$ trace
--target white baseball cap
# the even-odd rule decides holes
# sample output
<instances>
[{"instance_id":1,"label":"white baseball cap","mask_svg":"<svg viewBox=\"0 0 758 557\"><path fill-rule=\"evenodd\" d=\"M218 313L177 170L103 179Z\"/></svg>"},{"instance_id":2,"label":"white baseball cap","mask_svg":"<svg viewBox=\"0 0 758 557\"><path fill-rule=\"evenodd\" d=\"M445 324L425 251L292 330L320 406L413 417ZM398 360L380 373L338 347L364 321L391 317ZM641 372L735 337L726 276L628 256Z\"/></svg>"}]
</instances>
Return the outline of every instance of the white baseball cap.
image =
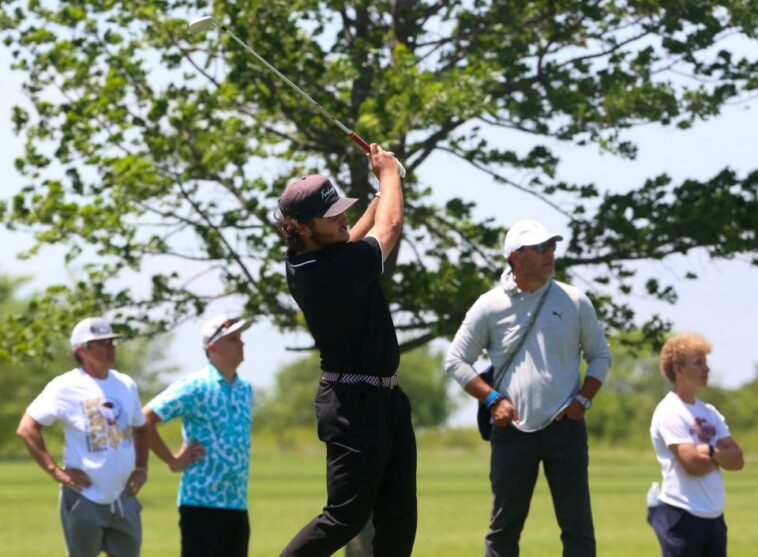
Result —
<instances>
[{"instance_id":1,"label":"white baseball cap","mask_svg":"<svg viewBox=\"0 0 758 557\"><path fill-rule=\"evenodd\" d=\"M78 322L71 333L70 342L72 349L92 341L107 339L113 339L124 338L126 336L114 333L109 322L105 319L101 317L90 317Z\"/></svg>"},{"instance_id":2,"label":"white baseball cap","mask_svg":"<svg viewBox=\"0 0 758 557\"><path fill-rule=\"evenodd\" d=\"M252 325L252 321L248 319L232 318L224 314L220 314L206 321L202 328L202 339L203 347L206 348L220 339L228 335L238 331L243 331L247 329Z\"/></svg>"},{"instance_id":3,"label":"white baseball cap","mask_svg":"<svg viewBox=\"0 0 758 557\"><path fill-rule=\"evenodd\" d=\"M507 259L512 253L525 246L530 246L537 245L549 240L563 240L562 236L547 231L542 224L534 220L522 220L516 222L508 231L505 238L504 247L504 254Z\"/></svg>"}]
</instances>

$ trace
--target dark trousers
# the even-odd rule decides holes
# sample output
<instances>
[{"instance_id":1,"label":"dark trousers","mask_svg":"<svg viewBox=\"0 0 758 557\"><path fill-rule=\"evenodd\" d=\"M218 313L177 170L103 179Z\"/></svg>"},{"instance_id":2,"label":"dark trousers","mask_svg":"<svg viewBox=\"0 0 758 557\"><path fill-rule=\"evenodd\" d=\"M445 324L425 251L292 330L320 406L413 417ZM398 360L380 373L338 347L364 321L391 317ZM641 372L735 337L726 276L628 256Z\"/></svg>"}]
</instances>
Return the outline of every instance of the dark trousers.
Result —
<instances>
[{"instance_id":1,"label":"dark trousers","mask_svg":"<svg viewBox=\"0 0 758 557\"><path fill-rule=\"evenodd\" d=\"M517 557L519 553L519 539L528 514L541 460L552 497L555 514L560 528L564 557L595 557L596 549L588 483L588 457L587 434L584 421L574 421L564 418L537 432L525 433L512 427L494 428L491 441L491 457L490 478L493 495L493 507L490 526L485 542L485 557Z\"/></svg>"},{"instance_id":2,"label":"dark trousers","mask_svg":"<svg viewBox=\"0 0 758 557\"><path fill-rule=\"evenodd\" d=\"M247 557L250 532L248 514L247 510L240 510L183 505L179 507L181 539L181 557Z\"/></svg>"},{"instance_id":3,"label":"dark trousers","mask_svg":"<svg viewBox=\"0 0 758 557\"><path fill-rule=\"evenodd\" d=\"M662 557L725 557L727 544L727 529L723 515L712 519L698 517L680 508L669 505L664 502L656 506L648 509L648 522L653 527L661 547Z\"/></svg>"},{"instance_id":4,"label":"dark trousers","mask_svg":"<svg viewBox=\"0 0 758 557\"><path fill-rule=\"evenodd\" d=\"M373 513L374 535L372 556L377 557L410 557L415 538L417 518L416 483L416 442L411 422L410 401L400 388L391 389L360 384L344 384L321 381L315 402L319 438L326 444L326 458L327 502L321 513L302 529L281 553L282 557L326 557L336 552L361 531Z\"/></svg>"}]
</instances>

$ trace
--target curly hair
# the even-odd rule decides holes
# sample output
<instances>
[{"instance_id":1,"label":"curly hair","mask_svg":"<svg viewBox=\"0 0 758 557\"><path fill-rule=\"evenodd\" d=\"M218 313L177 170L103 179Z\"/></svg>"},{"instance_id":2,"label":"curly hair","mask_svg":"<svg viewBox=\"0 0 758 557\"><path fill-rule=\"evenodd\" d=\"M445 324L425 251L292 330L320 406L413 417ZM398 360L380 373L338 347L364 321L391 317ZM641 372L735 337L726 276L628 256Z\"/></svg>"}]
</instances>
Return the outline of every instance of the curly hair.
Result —
<instances>
[{"instance_id":1,"label":"curly hair","mask_svg":"<svg viewBox=\"0 0 758 557\"><path fill-rule=\"evenodd\" d=\"M697 356L709 354L712 349L712 344L702 335L697 333L687 332L672 336L665 342L661 350L659 359L661 372L664 377L672 383L675 381L674 364L683 364L688 356L696 355Z\"/></svg>"},{"instance_id":2,"label":"curly hair","mask_svg":"<svg viewBox=\"0 0 758 557\"><path fill-rule=\"evenodd\" d=\"M294 219L296 218L282 215L276 221L276 225L283 235L289 251L296 254L304 251L305 247L300 231L300 226L308 223Z\"/></svg>"}]
</instances>

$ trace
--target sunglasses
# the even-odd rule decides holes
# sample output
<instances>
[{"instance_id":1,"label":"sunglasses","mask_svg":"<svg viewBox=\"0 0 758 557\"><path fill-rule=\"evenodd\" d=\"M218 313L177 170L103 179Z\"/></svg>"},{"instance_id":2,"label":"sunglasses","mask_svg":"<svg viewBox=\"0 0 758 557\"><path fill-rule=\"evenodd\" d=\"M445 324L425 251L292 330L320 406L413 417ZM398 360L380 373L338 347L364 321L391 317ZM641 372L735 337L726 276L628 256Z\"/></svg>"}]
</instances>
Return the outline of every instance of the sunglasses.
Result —
<instances>
[{"instance_id":1,"label":"sunglasses","mask_svg":"<svg viewBox=\"0 0 758 557\"><path fill-rule=\"evenodd\" d=\"M555 239L551 239L541 243L530 246L524 246L517 251L523 252L526 247L528 247L541 254L547 251L554 251L556 247L557 243Z\"/></svg>"},{"instance_id":2,"label":"sunglasses","mask_svg":"<svg viewBox=\"0 0 758 557\"><path fill-rule=\"evenodd\" d=\"M116 347L117 343L116 339L111 338L105 339L94 340L87 343L87 345L94 345L108 347L112 347L110 346Z\"/></svg>"},{"instance_id":3,"label":"sunglasses","mask_svg":"<svg viewBox=\"0 0 758 557\"><path fill-rule=\"evenodd\" d=\"M210 345L214 343L222 333L226 329L227 329L236 323L239 319L228 319L219 326L209 338L206 344Z\"/></svg>"}]
</instances>

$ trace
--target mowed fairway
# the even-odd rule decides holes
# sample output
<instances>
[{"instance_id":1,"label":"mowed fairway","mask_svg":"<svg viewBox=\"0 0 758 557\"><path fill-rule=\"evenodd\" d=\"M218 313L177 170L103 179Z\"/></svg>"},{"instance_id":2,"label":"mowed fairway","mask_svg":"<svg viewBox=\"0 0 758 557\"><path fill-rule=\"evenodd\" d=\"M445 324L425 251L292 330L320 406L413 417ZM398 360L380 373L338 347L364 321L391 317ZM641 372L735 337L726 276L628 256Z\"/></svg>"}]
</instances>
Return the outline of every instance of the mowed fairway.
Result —
<instances>
[{"instance_id":1,"label":"mowed fairway","mask_svg":"<svg viewBox=\"0 0 758 557\"><path fill-rule=\"evenodd\" d=\"M422 444L419 454L418 492L419 496L419 527L414 555L420 557L477 557L482 555L482 541L488 519L489 505L487 452L484 443L472 450L424 448ZM319 510L324 501L324 459L318 447L302 450L279 451L268 444L264 447L254 446L250 493L252 530L251 557L274 557L293 534ZM650 481L657 479L658 469L651 452L603 449L592 449L591 480L599 555L611 557L645 557L659 554L652 531L645 522L644 496ZM0 461L0 509L3 515L0 530L0 553L6 557L45 557L64 554L57 512L57 488L31 461ZM178 479L154 458L151 462L150 479L142 493L144 538L143 557L178 556L178 534L175 498ZM758 517L758 475L749 456L747 469L739 473L726 473L728 497L729 556L756 556L758 533L755 522ZM541 476L522 540L522 557L560 556L559 535L545 482Z\"/></svg>"}]
</instances>

